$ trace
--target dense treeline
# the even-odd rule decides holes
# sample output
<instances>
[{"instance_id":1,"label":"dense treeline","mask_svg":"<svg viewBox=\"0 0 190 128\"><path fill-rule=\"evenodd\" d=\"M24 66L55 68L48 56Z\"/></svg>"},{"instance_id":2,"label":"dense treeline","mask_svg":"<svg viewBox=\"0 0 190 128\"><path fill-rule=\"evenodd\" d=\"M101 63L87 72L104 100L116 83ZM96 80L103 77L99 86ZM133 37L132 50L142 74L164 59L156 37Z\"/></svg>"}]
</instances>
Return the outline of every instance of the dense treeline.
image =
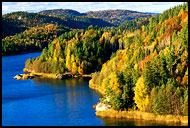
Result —
<instances>
[{"instance_id":1,"label":"dense treeline","mask_svg":"<svg viewBox=\"0 0 190 128\"><path fill-rule=\"evenodd\" d=\"M112 53L116 52L117 49L119 49L118 37L118 33L115 28L104 28L89 26L89 27L86 31L82 30L74 30L63 34L57 38L50 44L49 43L48 48L43 49L41 56L36 58L28 59L25 66L28 69L36 71L34 72L56 73L63 73L68 72L76 74L88 74L96 71L101 69L102 64L107 61L110 57Z\"/></svg>"},{"instance_id":2,"label":"dense treeline","mask_svg":"<svg viewBox=\"0 0 190 128\"><path fill-rule=\"evenodd\" d=\"M133 31L137 29L141 29L142 26L144 25L144 26L148 25L149 21L149 17L143 17L139 18L131 20L127 20L120 25L119 26L118 28L122 31L127 30Z\"/></svg>"},{"instance_id":3,"label":"dense treeline","mask_svg":"<svg viewBox=\"0 0 190 128\"><path fill-rule=\"evenodd\" d=\"M114 109L119 110L138 109L142 111L150 112L161 115L169 114L178 115L188 115L188 3L184 4L165 11L161 14L150 19L148 26L142 26L142 29L129 34L123 37L121 36L118 41L125 50L119 50L113 55L110 60L103 64L101 71L94 73L91 82L90 80L90 85L103 93L103 97L100 102L110 105Z\"/></svg>"},{"instance_id":4,"label":"dense treeline","mask_svg":"<svg viewBox=\"0 0 190 128\"><path fill-rule=\"evenodd\" d=\"M62 26L55 25L51 24L41 27L35 27L25 30L24 32L18 33L13 36L8 36L3 39L2 40L2 55L11 55L23 53L28 52L41 51L43 48L48 46L48 43L52 42L54 38L58 37L58 36L67 31L69 31L69 29Z\"/></svg>"}]
</instances>

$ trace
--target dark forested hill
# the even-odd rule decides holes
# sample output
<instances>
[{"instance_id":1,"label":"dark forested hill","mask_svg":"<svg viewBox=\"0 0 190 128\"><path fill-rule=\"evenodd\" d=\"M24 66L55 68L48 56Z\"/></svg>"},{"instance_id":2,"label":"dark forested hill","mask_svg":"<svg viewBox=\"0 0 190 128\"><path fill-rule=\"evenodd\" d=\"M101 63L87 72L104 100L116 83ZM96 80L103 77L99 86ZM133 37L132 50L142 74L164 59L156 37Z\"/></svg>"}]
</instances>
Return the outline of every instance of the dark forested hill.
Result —
<instances>
[{"instance_id":1,"label":"dark forested hill","mask_svg":"<svg viewBox=\"0 0 190 128\"><path fill-rule=\"evenodd\" d=\"M135 11L125 10L121 10L117 9L119 10L106 10L96 11L92 11L86 12L87 16L97 17L109 22L114 24L115 25L119 25L124 22L124 21L129 20L135 19L141 17L151 17L156 15L157 14L149 13L144 13Z\"/></svg>"},{"instance_id":2,"label":"dark forested hill","mask_svg":"<svg viewBox=\"0 0 190 128\"><path fill-rule=\"evenodd\" d=\"M92 26L106 27L117 26L124 22L124 21L129 20L135 19L141 17L151 17L155 15L156 14L147 13L143 13L135 11L123 10L115 10L95 11L90 11L85 13L81 13L77 11L69 9L57 9L53 10L45 10L37 13L33 13L23 12L22 11L9 13L2 16L2 28L3 26L2 33L2 38L7 37L5 36L13 35L17 33L22 32L27 29L31 27L40 27L44 25L51 24L56 24L75 29L85 29L89 27L87 26L94 25Z\"/></svg>"},{"instance_id":3,"label":"dark forested hill","mask_svg":"<svg viewBox=\"0 0 190 128\"><path fill-rule=\"evenodd\" d=\"M113 26L112 24L108 22L101 19L95 18L90 18L83 16L65 15L67 16L53 16L41 14L36 13L20 12L15 12L7 14L6 14L2 16L2 20L5 21L9 21L7 22L3 22L2 26L6 26L5 25L17 27L19 31L17 32L23 32L20 30L26 30L21 28L39 27L49 24L56 24L75 29L85 29L89 27L87 26L94 25L92 26L106 27L106 26L109 27ZM14 30L4 27L3 32L2 30L3 35L2 33L3 38L6 36L11 35L17 33ZM10 22L13 21L15 22Z\"/></svg>"},{"instance_id":4,"label":"dark forested hill","mask_svg":"<svg viewBox=\"0 0 190 128\"><path fill-rule=\"evenodd\" d=\"M52 15L56 15L60 16L71 15L80 16L84 16L88 14L78 12L78 11L73 10L69 9L55 9L53 10L46 10L38 12L39 14Z\"/></svg>"},{"instance_id":5,"label":"dark forested hill","mask_svg":"<svg viewBox=\"0 0 190 128\"><path fill-rule=\"evenodd\" d=\"M49 43L53 41L56 37L65 32L71 31L69 29L64 27L52 24L51 24L40 27L33 27L24 31L25 32L17 33L12 36L8 36L2 39L2 55L12 55L19 54L23 53L40 51L45 47L47 47Z\"/></svg>"},{"instance_id":6,"label":"dark forested hill","mask_svg":"<svg viewBox=\"0 0 190 128\"><path fill-rule=\"evenodd\" d=\"M2 38L3 38L10 35L14 35L14 34L22 32L28 28L20 26L18 22L14 21L15 20L7 19L3 18L2 21Z\"/></svg>"},{"instance_id":7,"label":"dark forested hill","mask_svg":"<svg viewBox=\"0 0 190 128\"><path fill-rule=\"evenodd\" d=\"M64 16L68 15L79 16L83 16L90 17L99 18L114 24L115 25L119 25L124 22L124 21L129 20L135 19L141 17L151 17L157 15L154 13L144 13L135 11L125 10L118 10L120 9L114 10L110 10L94 11L90 11L85 13L81 13L77 11L68 9L57 9L53 10L45 10L38 13L41 14L49 15L54 16Z\"/></svg>"},{"instance_id":8,"label":"dark forested hill","mask_svg":"<svg viewBox=\"0 0 190 128\"><path fill-rule=\"evenodd\" d=\"M141 29L142 26L144 25L144 26L148 25L149 21L150 18L146 17L142 17L135 19L131 20L127 20L119 25L118 27L121 31L126 30L128 30L133 31L137 29Z\"/></svg>"}]
</instances>

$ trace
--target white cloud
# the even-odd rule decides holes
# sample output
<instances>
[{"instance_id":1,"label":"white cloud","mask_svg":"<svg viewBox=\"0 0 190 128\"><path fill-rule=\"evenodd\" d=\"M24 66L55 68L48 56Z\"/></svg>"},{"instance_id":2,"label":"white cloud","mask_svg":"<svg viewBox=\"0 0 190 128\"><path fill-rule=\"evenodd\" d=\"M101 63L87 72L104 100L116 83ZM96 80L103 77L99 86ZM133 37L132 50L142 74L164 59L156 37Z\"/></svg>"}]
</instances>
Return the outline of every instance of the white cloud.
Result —
<instances>
[{"instance_id":1,"label":"white cloud","mask_svg":"<svg viewBox=\"0 0 190 128\"><path fill-rule=\"evenodd\" d=\"M53 7L51 8L52 7L46 9L48 10L59 9L57 7Z\"/></svg>"},{"instance_id":2,"label":"white cloud","mask_svg":"<svg viewBox=\"0 0 190 128\"><path fill-rule=\"evenodd\" d=\"M44 2L44 5L48 5L49 3L48 2Z\"/></svg>"},{"instance_id":3,"label":"white cloud","mask_svg":"<svg viewBox=\"0 0 190 128\"><path fill-rule=\"evenodd\" d=\"M8 10L8 6L2 6L2 11L7 11Z\"/></svg>"},{"instance_id":4,"label":"white cloud","mask_svg":"<svg viewBox=\"0 0 190 128\"><path fill-rule=\"evenodd\" d=\"M144 12L148 12L161 13L165 10L175 6L178 5L183 4L183 2L2 2L2 14L9 13L7 12L22 11L33 10L33 12L38 12L43 10L52 9L72 9L78 11L82 13L89 11L105 10L112 9L121 9L137 11Z\"/></svg>"},{"instance_id":5,"label":"white cloud","mask_svg":"<svg viewBox=\"0 0 190 128\"><path fill-rule=\"evenodd\" d=\"M25 7L21 7L22 9L22 11L26 11Z\"/></svg>"}]
</instances>

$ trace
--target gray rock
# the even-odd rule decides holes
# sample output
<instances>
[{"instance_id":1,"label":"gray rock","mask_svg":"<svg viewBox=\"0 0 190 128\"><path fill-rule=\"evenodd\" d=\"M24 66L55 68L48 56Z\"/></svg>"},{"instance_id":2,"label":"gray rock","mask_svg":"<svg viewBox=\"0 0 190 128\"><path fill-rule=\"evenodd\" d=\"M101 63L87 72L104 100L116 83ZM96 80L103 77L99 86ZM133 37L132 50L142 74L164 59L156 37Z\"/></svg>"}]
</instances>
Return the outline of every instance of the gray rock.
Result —
<instances>
[{"instance_id":1,"label":"gray rock","mask_svg":"<svg viewBox=\"0 0 190 128\"><path fill-rule=\"evenodd\" d=\"M60 74L56 76L56 79L64 79L66 77L62 74Z\"/></svg>"}]
</instances>

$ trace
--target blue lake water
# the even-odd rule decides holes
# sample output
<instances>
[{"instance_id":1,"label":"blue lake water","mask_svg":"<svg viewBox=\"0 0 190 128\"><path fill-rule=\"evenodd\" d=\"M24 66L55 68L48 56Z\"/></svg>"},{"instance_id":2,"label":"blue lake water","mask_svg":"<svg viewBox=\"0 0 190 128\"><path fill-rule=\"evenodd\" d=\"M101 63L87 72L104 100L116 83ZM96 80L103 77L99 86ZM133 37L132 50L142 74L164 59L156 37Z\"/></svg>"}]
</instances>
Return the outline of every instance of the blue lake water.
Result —
<instances>
[{"instance_id":1,"label":"blue lake water","mask_svg":"<svg viewBox=\"0 0 190 128\"><path fill-rule=\"evenodd\" d=\"M36 57L40 55L40 53L31 53L27 54L2 57L2 125L5 126L100 126L104 125L133 126L140 126L155 125L159 126L168 125L172 124L163 124L154 122L134 120L123 119L101 118L95 116L95 110L91 107L98 102L101 96L93 90L89 88L89 79L80 78L63 80L43 79L21 80L17 80L13 78L15 75L23 73L24 64L26 60L30 57Z\"/></svg>"}]
</instances>

